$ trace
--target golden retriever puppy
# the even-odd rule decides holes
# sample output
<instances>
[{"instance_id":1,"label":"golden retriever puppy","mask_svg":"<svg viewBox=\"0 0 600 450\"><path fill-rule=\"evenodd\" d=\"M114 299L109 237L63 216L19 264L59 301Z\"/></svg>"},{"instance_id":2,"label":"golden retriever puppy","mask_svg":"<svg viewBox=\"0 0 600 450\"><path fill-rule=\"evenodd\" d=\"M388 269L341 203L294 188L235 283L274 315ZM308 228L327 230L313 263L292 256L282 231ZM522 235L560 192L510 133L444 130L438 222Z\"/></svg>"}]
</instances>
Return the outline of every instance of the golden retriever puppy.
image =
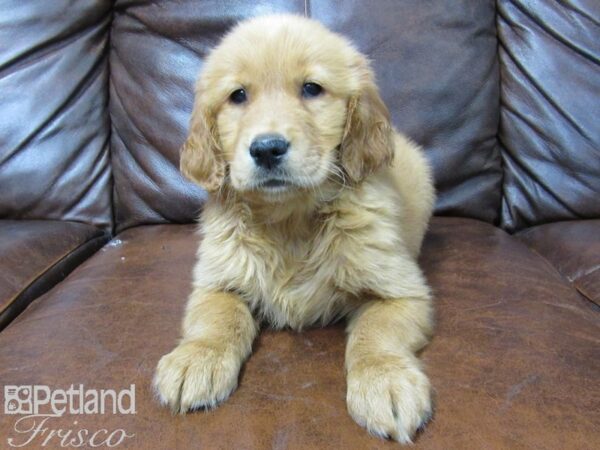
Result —
<instances>
[{"instance_id":1,"label":"golden retriever puppy","mask_svg":"<svg viewBox=\"0 0 600 450\"><path fill-rule=\"evenodd\" d=\"M369 63L348 41L312 20L296 16L278 15L250 19L234 28L208 57L198 82L189 135L181 153L181 172L211 193L200 220L202 238L179 345L159 361L154 382L160 401L178 412L216 406L235 390L241 365L250 354L260 323L299 330L314 325L324 325L342 317L347 318L347 407L354 420L374 434L407 443L431 415L430 384L415 353L425 346L432 331L433 312L429 288L416 261L434 202L431 173L420 150L391 126L388 110L380 98Z\"/></svg>"}]
</instances>

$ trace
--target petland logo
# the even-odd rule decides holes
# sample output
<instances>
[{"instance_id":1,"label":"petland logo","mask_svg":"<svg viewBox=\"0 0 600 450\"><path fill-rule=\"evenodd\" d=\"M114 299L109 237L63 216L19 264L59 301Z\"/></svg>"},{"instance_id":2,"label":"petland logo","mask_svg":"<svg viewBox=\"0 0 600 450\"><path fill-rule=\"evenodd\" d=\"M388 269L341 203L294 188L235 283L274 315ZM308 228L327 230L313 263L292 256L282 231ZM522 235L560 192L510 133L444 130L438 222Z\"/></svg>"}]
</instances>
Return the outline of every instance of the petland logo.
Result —
<instances>
[{"instance_id":1,"label":"petland logo","mask_svg":"<svg viewBox=\"0 0 600 450\"><path fill-rule=\"evenodd\" d=\"M73 420L73 428L52 428L52 419L68 415L82 415L113 414L130 415L136 413L135 402L135 384L118 392L112 389L86 389L81 385L71 385L69 389L52 389L45 385L28 385L22 386L10 385L4 386L4 412L8 415L21 415L14 424L15 436L8 438L7 443L12 447L24 447L30 444L37 444L43 447L50 445L64 447L116 447L128 439L134 438L135 434L129 434L123 429L108 430L104 428L93 430L77 427L79 421Z\"/></svg>"}]
</instances>

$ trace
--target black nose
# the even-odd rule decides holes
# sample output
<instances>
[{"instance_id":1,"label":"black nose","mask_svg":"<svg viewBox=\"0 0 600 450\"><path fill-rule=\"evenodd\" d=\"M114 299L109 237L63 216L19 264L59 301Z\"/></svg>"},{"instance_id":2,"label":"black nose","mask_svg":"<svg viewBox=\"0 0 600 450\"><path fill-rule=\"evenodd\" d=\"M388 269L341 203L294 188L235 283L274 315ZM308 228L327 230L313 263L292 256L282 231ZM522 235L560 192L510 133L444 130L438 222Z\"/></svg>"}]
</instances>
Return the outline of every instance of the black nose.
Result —
<instances>
[{"instance_id":1,"label":"black nose","mask_svg":"<svg viewBox=\"0 0 600 450\"><path fill-rule=\"evenodd\" d=\"M283 136L276 134L263 134L257 136L250 145L250 154L254 160L257 166L267 169L272 169L281 163L289 147L289 143Z\"/></svg>"}]
</instances>

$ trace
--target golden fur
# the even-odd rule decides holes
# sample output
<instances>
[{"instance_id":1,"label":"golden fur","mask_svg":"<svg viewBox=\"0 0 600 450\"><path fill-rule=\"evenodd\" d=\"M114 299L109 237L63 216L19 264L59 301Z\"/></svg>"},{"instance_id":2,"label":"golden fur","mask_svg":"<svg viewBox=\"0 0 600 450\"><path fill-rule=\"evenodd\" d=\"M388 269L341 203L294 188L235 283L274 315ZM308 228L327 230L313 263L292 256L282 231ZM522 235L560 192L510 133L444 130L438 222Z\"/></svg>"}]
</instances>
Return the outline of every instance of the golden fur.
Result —
<instances>
[{"instance_id":1,"label":"golden fur","mask_svg":"<svg viewBox=\"0 0 600 450\"><path fill-rule=\"evenodd\" d=\"M425 346L431 333L433 312L429 288L416 262L435 198L429 169L419 149L391 127L388 111L379 95L369 63L347 40L309 19L277 14L245 21L230 32L208 58L198 82L190 133L181 153L181 172L212 193L199 223L203 236L194 273L194 288L187 305L180 344L159 361L154 384L161 402L180 412L217 405L234 391L241 365L250 354L261 320L276 328L289 327L298 330L315 324L323 325L342 317L347 318L347 407L353 418L371 432L406 444L431 415L430 384L414 353ZM247 152L252 139L260 133L279 133L291 142L285 168L289 185L275 189L260 187L258 172ZM299 95L305 82L316 82L324 88L323 94L310 99ZM242 105L228 101L231 92L244 87L248 97Z\"/></svg>"}]
</instances>

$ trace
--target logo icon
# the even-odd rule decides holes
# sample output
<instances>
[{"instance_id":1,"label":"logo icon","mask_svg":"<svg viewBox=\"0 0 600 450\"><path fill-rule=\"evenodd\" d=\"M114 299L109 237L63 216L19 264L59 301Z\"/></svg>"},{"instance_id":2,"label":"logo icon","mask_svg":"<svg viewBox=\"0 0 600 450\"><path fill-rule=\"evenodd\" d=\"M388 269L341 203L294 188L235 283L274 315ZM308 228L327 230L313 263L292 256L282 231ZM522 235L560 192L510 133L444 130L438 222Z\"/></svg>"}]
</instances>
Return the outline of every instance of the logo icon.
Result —
<instances>
[{"instance_id":1,"label":"logo icon","mask_svg":"<svg viewBox=\"0 0 600 450\"><path fill-rule=\"evenodd\" d=\"M31 414L33 410L32 393L32 386L24 386L6 385L4 388L5 414Z\"/></svg>"}]
</instances>

